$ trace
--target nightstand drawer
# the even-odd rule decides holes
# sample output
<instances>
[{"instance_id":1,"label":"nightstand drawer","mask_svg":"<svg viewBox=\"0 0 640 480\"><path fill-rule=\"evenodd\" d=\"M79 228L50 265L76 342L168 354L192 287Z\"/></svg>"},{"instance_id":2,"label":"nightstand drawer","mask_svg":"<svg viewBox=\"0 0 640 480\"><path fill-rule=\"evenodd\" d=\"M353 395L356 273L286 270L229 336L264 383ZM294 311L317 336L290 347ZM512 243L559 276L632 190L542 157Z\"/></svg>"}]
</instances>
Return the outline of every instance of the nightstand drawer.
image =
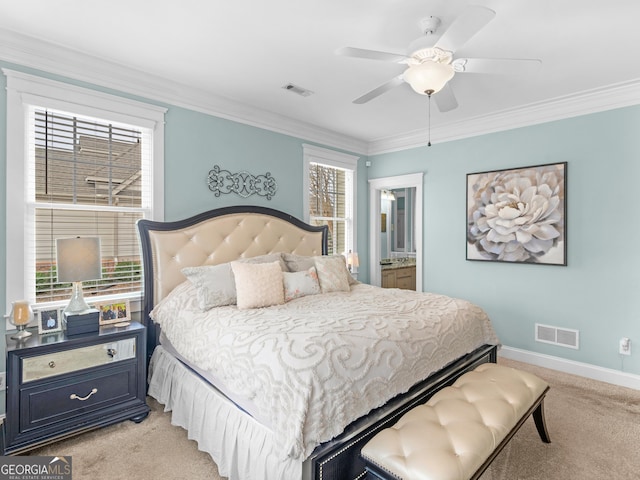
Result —
<instances>
[{"instance_id":1,"label":"nightstand drawer","mask_svg":"<svg viewBox=\"0 0 640 480\"><path fill-rule=\"evenodd\" d=\"M22 379L23 383L81 370L136 357L136 338L128 338L118 341L99 344L81 348L67 350L22 359Z\"/></svg>"},{"instance_id":2,"label":"nightstand drawer","mask_svg":"<svg viewBox=\"0 0 640 480\"><path fill-rule=\"evenodd\" d=\"M88 418L93 413L97 415L107 414L109 410L116 410L122 407L122 403L137 400L137 367L135 362L127 362L106 368L98 369L88 375L78 375L61 380L36 384L23 387L20 392L20 432L24 433L34 429L38 429L77 417Z\"/></svg>"}]
</instances>

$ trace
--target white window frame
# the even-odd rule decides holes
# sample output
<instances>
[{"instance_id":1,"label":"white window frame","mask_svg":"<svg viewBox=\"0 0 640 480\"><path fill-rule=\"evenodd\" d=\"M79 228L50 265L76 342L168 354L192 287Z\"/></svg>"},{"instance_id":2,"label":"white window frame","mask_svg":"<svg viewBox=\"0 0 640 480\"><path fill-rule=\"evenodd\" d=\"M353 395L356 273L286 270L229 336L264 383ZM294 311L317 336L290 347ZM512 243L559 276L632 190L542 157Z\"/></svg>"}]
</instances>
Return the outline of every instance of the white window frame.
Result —
<instances>
[{"instance_id":1,"label":"white window frame","mask_svg":"<svg viewBox=\"0 0 640 480\"><path fill-rule=\"evenodd\" d=\"M357 192L357 164L360 157L320 147L307 144L303 144L303 158L304 162L303 175L303 199L304 219L308 224L310 220L309 195L309 182L310 164L316 163L346 170L350 172L346 179L345 212L346 220L345 231L345 247L347 251L357 252L357 210L356 206Z\"/></svg>"},{"instance_id":2,"label":"white window frame","mask_svg":"<svg viewBox=\"0 0 640 480\"><path fill-rule=\"evenodd\" d=\"M145 128L152 131L151 153L152 158L150 175L152 179L149 212L149 218L160 221L164 219L164 116L166 108L135 101L77 86L7 69L1 69L7 78L7 137L6 186L7 198L6 213L6 296L7 302L23 299L35 302L35 277L28 265L31 255L25 248L26 241L33 232L34 225L28 225L29 209L25 201L29 182L29 151L27 134L29 130L29 107L33 105Z\"/></svg>"}]
</instances>

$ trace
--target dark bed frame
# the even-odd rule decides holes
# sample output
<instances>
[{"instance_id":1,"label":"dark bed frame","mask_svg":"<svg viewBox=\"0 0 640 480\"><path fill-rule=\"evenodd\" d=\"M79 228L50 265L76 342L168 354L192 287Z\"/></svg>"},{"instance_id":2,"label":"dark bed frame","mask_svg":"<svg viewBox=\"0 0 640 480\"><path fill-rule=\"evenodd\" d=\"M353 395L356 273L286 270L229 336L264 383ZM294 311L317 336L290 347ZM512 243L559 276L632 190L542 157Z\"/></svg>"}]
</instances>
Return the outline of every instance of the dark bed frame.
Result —
<instances>
[{"instance_id":1,"label":"dark bed frame","mask_svg":"<svg viewBox=\"0 0 640 480\"><path fill-rule=\"evenodd\" d=\"M350 424L341 435L328 442L319 445L305 462L303 469L303 478L316 480L361 479L365 477L365 465L360 456L361 447L380 430L391 425L406 412L415 406L424 403L439 390L453 383L459 376L483 363L497 361L497 345L484 345L460 358L416 385L407 392L393 398L389 402ZM138 222L138 227L142 251L144 278L144 292L142 322L148 327L147 350L149 358L159 343L160 328L148 317L154 302L153 266L149 232L154 231L171 231L189 227L219 216L242 213L257 213L282 219L309 232L322 232L322 253L327 254L328 229L325 225L320 227L309 225L290 215L271 208L255 206L234 206L212 210L183 220L171 222L157 222L143 219Z\"/></svg>"}]
</instances>

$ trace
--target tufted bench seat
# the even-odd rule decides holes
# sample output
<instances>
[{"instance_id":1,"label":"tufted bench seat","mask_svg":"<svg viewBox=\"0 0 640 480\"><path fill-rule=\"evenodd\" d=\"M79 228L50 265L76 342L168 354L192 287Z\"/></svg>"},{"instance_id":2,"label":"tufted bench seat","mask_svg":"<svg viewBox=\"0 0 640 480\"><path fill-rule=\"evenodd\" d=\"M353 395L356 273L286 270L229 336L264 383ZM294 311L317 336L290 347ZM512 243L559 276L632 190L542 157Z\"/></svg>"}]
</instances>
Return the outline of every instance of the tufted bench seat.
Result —
<instances>
[{"instance_id":1,"label":"tufted bench seat","mask_svg":"<svg viewBox=\"0 0 640 480\"><path fill-rule=\"evenodd\" d=\"M548 384L535 375L512 368L486 363L463 375L451 386L444 388L431 397L427 403L413 408L403 415L396 424L377 433L360 451L366 465L368 479L461 480L478 479L491 462L532 413L539 434L543 442L550 443L544 419L543 400L549 388Z\"/></svg>"}]
</instances>

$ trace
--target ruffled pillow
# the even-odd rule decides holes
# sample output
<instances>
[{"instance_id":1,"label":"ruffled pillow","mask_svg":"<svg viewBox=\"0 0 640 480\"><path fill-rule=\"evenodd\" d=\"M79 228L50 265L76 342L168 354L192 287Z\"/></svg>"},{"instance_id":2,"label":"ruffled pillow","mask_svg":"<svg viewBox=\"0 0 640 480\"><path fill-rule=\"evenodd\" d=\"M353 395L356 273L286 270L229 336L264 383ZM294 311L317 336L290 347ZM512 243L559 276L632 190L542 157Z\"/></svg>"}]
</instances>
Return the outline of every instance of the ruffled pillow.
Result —
<instances>
[{"instance_id":1,"label":"ruffled pillow","mask_svg":"<svg viewBox=\"0 0 640 480\"><path fill-rule=\"evenodd\" d=\"M295 272L283 272L285 301L289 301L304 296L318 294L321 292L317 272L315 267L311 266L308 270Z\"/></svg>"},{"instance_id":2,"label":"ruffled pillow","mask_svg":"<svg viewBox=\"0 0 640 480\"><path fill-rule=\"evenodd\" d=\"M235 284L237 296L237 303L238 309L245 309L266 307L284 303L283 272L279 262L253 264L236 261L231 263L231 267L235 278Z\"/></svg>"}]
</instances>

